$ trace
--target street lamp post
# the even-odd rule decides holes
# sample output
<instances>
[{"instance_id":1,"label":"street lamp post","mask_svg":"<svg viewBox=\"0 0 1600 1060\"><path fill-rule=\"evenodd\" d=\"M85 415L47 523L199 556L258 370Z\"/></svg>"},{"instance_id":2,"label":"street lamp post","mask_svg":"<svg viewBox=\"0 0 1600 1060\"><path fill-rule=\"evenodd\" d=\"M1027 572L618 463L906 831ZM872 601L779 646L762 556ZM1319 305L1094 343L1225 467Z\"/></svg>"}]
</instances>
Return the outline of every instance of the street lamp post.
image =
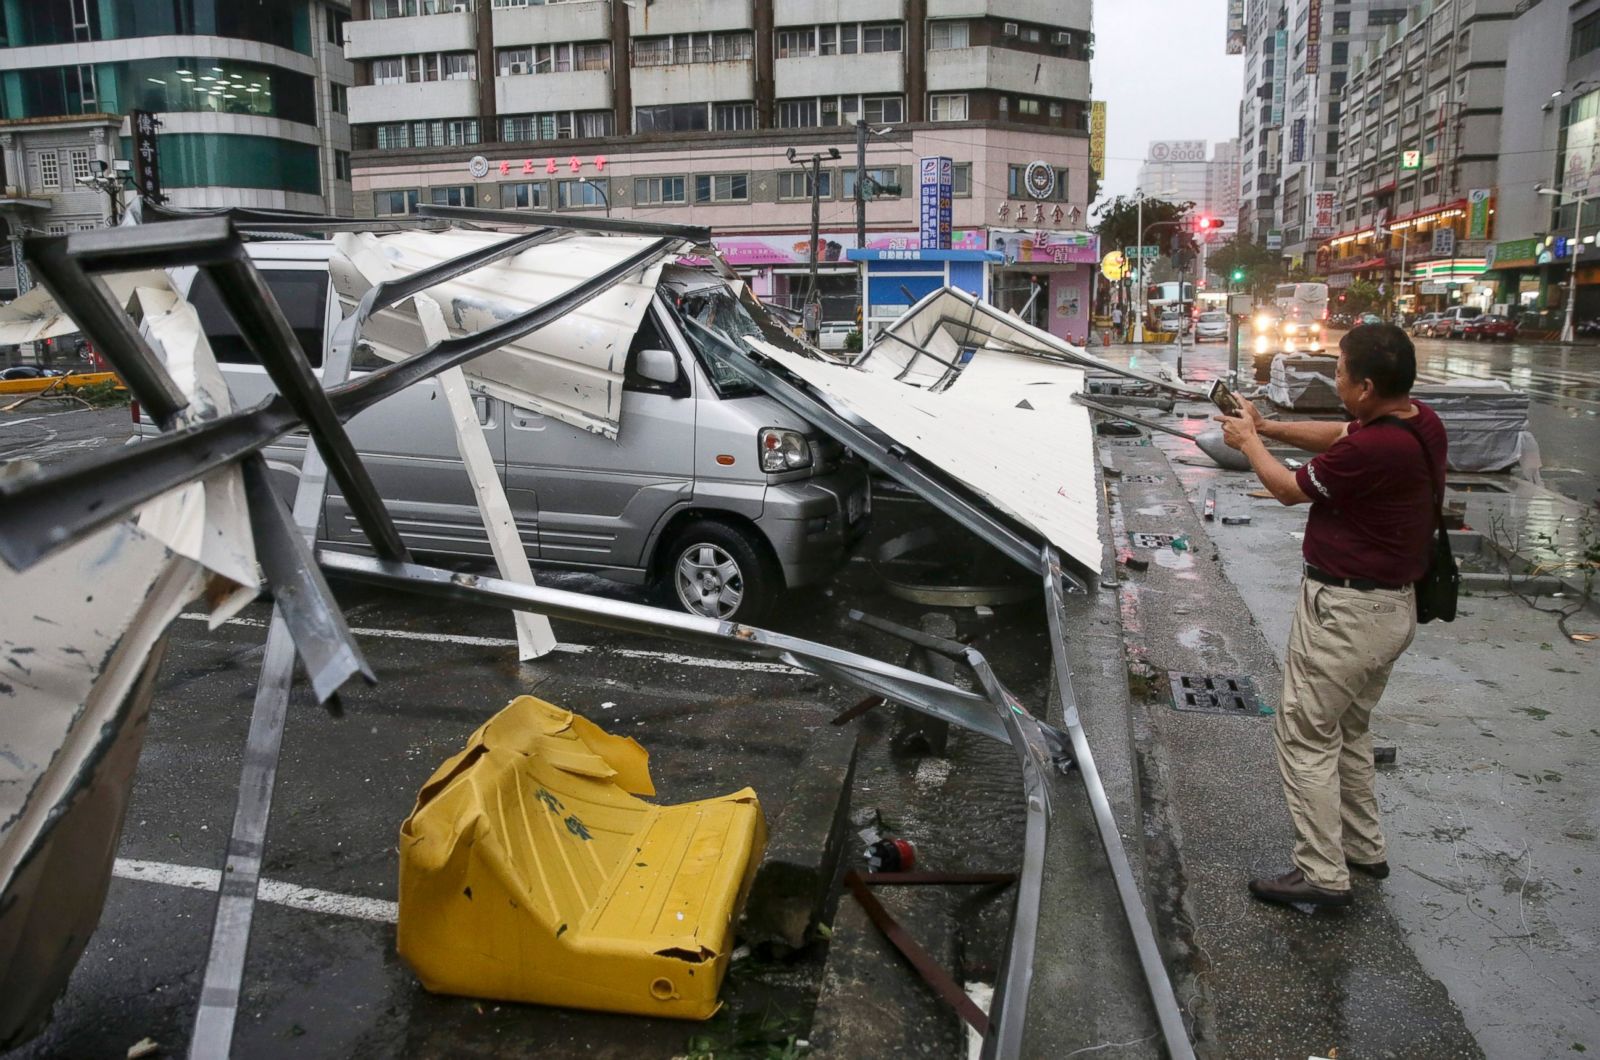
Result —
<instances>
[{"instance_id":1,"label":"street lamp post","mask_svg":"<svg viewBox=\"0 0 1600 1060\"><path fill-rule=\"evenodd\" d=\"M1569 280L1563 326L1560 335L1560 342L1571 343L1575 341L1575 307L1578 283L1578 258L1582 250L1581 233L1582 209L1587 197L1587 187L1577 192L1573 235L1569 250ZM1565 196L1565 187L1559 188L1536 188L1537 194L1556 197L1560 201Z\"/></svg>"},{"instance_id":2,"label":"street lamp post","mask_svg":"<svg viewBox=\"0 0 1600 1060\"><path fill-rule=\"evenodd\" d=\"M605 216L611 217L611 206L606 188L601 184L595 181L586 176L580 176L578 181L582 184L593 188L601 198L605 209Z\"/></svg>"},{"instance_id":3,"label":"street lamp post","mask_svg":"<svg viewBox=\"0 0 1600 1060\"><path fill-rule=\"evenodd\" d=\"M820 296L818 290L818 246L820 222L820 163L824 157L834 161L841 157L837 148L830 148L825 152L813 153L808 160L799 156L791 146L785 154L789 161L804 168L809 166L808 180L811 203L811 215L808 272L808 286L802 319L808 342L816 346L820 339Z\"/></svg>"}]
</instances>

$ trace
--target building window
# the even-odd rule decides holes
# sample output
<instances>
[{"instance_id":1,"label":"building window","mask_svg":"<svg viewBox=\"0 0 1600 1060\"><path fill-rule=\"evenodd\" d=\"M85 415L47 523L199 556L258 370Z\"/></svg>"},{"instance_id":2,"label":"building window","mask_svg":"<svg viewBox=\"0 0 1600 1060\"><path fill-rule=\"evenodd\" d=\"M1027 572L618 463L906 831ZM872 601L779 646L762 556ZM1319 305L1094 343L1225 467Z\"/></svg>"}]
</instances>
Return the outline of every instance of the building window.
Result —
<instances>
[{"instance_id":1,"label":"building window","mask_svg":"<svg viewBox=\"0 0 1600 1060\"><path fill-rule=\"evenodd\" d=\"M873 124L898 124L904 120L904 111L903 98L898 96L886 96L884 97L864 97L862 101L862 112L867 122Z\"/></svg>"},{"instance_id":2,"label":"building window","mask_svg":"<svg viewBox=\"0 0 1600 1060\"><path fill-rule=\"evenodd\" d=\"M969 161L953 164L952 177L952 196L957 197L970 197L972 193L972 165Z\"/></svg>"},{"instance_id":3,"label":"building window","mask_svg":"<svg viewBox=\"0 0 1600 1060\"><path fill-rule=\"evenodd\" d=\"M787 29L776 31L776 58L804 57L817 54L817 35L814 27Z\"/></svg>"},{"instance_id":4,"label":"building window","mask_svg":"<svg viewBox=\"0 0 1600 1060\"><path fill-rule=\"evenodd\" d=\"M445 206L466 207L474 206L476 202L474 187L470 185L462 186L436 187L430 190L430 200L433 205Z\"/></svg>"},{"instance_id":5,"label":"building window","mask_svg":"<svg viewBox=\"0 0 1600 1060\"><path fill-rule=\"evenodd\" d=\"M776 105L777 127L782 128L796 128L813 127L817 125L818 105L816 99L803 99L799 100L779 100Z\"/></svg>"},{"instance_id":6,"label":"building window","mask_svg":"<svg viewBox=\"0 0 1600 1060\"><path fill-rule=\"evenodd\" d=\"M66 235L69 229L66 223L50 223L47 227L47 235L54 236L59 236Z\"/></svg>"},{"instance_id":7,"label":"building window","mask_svg":"<svg viewBox=\"0 0 1600 1060\"><path fill-rule=\"evenodd\" d=\"M441 120L381 124L375 127L375 143L379 149L390 149L471 145L479 142L479 127L476 119L459 119L447 121Z\"/></svg>"},{"instance_id":8,"label":"building window","mask_svg":"<svg viewBox=\"0 0 1600 1060\"><path fill-rule=\"evenodd\" d=\"M1048 114L1051 119L1059 119L1063 117L1064 111L1063 105L1059 102L1051 102L1048 106Z\"/></svg>"},{"instance_id":9,"label":"building window","mask_svg":"<svg viewBox=\"0 0 1600 1060\"><path fill-rule=\"evenodd\" d=\"M351 181L350 151L335 149L334 154L335 168L335 179L342 181Z\"/></svg>"},{"instance_id":10,"label":"building window","mask_svg":"<svg viewBox=\"0 0 1600 1060\"><path fill-rule=\"evenodd\" d=\"M897 23L864 25L862 32L862 51L866 53L897 52L902 50L902 26Z\"/></svg>"},{"instance_id":11,"label":"building window","mask_svg":"<svg viewBox=\"0 0 1600 1060\"><path fill-rule=\"evenodd\" d=\"M754 104L750 102L713 103L713 128L719 131L751 130L755 128L755 115Z\"/></svg>"},{"instance_id":12,"label":"building window","mask_svg":"<svg viewBox=\"0 0 1600 1060\"><path fill-rule=\"evenodd\" d=\"M502 209L548 209L547 183L541 181L500 185L500 205Z\"/></svg>"},{"instance_id":13,"label":"building window","mask_svg":"<svg viewBox=\"0 0 1600 1060\"><path fill-rule=\"evenodd\" d=\"M71 174L74 183L91 179L91 152L86 149L72 149L69 154Z\"/></svg>"},{"instance_id":14,"label":"building window","mask_svg":"<svg viewBox=\"0 0 1600 1060\"><path fill-rule=\"evenodd\" d=\"M55 189L60 187L60 179L59 156L54 150L37 154L37 166L41 188L48 189Z\"/></svg>"},{"instance_id":15,"label":"building window","mask_svg":"<svg viewBox=\"0 0 1600 1060\"><path fill-rule=\"evenodd\" d=\"M1017 102L1017 113L1024 115L1037 116L1040 112L1040 104L1037 99L1019 98Z\"/></svg>"},{"instance_id":16,"label":"building window","mask_svg":"<svg viewBox=\"0 0 1600 1060\"><path fill-rule=\"evenodd\" d=\"M672 104L635 108L635 132L659 132L704 131L708 129L708 106L704 103L689 104Z\"/></svg>"},{"instance_id":17,"label":"building window","mask_svg":"<svg viewBox=\"0 0 1600 1060\"><path fill-rule=\"evenodd\" d=\"M1026 185L1027 164L1012 164L1008 166L1007 179L1007 197L1018 199L1029 199L1033 197ZM1050 197L1052 201L1068 201L1069 169L1058 166L1055 170L1054 190Z\"/></svg>"},{"instance_id":18,"label":"building window","mask_svg":"<svg viewBox=\"0 0 1600 1060\"><path fill-rule=\"evenodd\" d=\"M604 207L609 193L609 181L606 177L588 180L563 180L558 182L558 206L563 209Z\"/></svg>"},{"instance_id":19,"label":"building window","mask_svg":"<svg viewBox=\"0 0 1600 1060\"><path fill-rule=\"evenodd\" d=\"M330 107L333 112L339 114L348 114L348 87L335 82L330 84Z\"/></svg>"},{"instance_id":20,"label":"building window","mask_svg":"<svg viewBox=\"0 0 1600 1060\"><path fill-rule=\"evenodd\" d=\"M724 33L701 33L634 39L632 66L641 67L748 60L753 58L753 34L740 32Z\"/></svg>"},{"instance_id":21,"label":"building window","mask_svg":"<svg viewBox=\"0 0 1600 1060\"><path fill-rule=\"evenodd\" d=\"M928 23L928 50L950 50L969 47L969 24L964 21L936 21Z\"/></svg>"},{"instance_id":22,"label":"building window","mask_svg":"<svg viewBox=\"0 0 1600 1060\"><path fill-rule=\"evenodd\" d=\"M414 212L420 200L420 194L416 189L408 190L376 192L374 196L374 211L379 216L401 215Z\"/></svg>"},{"instance_id":23,"label":"building window","mask_svg":"<svg viewBox=\"0 0 1600 1060\"><path fill-rule=\"evenodd\" d=\"M881 198L896 197L900 192L886 189L899 187L899 172L894 166L884 168L873 168L866 170L867 181L865 189L868 198ZM856 184L856 174L854 169L841 170L842 182L842 198L851 199L855 198Z\"/></svg>"},{"instance_id":24,"label":"building window","mask_svg":"<svg viewBox=\"0 0 1600 1060\"><path fill-rule=\"evenodd\" d=\"M473 0L371 0L371 17L375 19L424 16L438 14L446 14L458 11L471 11L473 7ZM497 1L493 6L507 6Z\"/></svg>"},{"instance_id":25,"label":"building window","mask_svg":"<svg viewBox=\"0 0 1600 1060\"><path fill-rule=\"evenodd\" d=\"M636 178L634 182L634 200L636 205L681 204L686 202L685 178L680 176Z\"/></svg>"},{"instance_id":26,"label":"building window","mask_svg":"<svg viewBox=\"0 0 1600 1060\"><path fill-rule=\"evenodd\" d=\"M778 172L778 199L783 200L809 200L811 196L810 183L810 170L797 169ZM822 169L818 175L819 198L828 199L833 198L832 185L832 170Z\"/></svg>"},{"instance_id":27,"label":"building window","mask_svg":"<svg viewBox=\"0 0 1600 1060\"><path fill-rule=\"evenodd\" d=\"M748 201L748 175L743 173L726 174L699 175L695 177L695 203L701 204Z\"/></svg>"},{"instance_id":28,"label":"building window","mask_svg":"<svg viewBox=\"0 0 1600 1060\"><path fill-rule=\"evenodd\" d=\"M1572 25L1569 62L1600 48L1600 11L1581 19Z\"/></svg>"},{"instance_id":29,"label":"building window","mask_svg":"<svg viewBox=\"0 0 1600 1060\"><path fill-rule=\"evenodd\" d=\"M930 97L929 120L934 122L963 121L968 119L968 96L964 94L935 94Z\"/></svg>"},{"instance_id":30,"label":"building window","mask_svg":"<svg viewBox=\"0 0 1600 1060\"><path fill-rule=\"evenodd\" d=\"M403 83L406 79L404 61L400 57L377 59L373 61L371 67L373 84L378 86Z\"/></svg>"},{"instance_id":31,"label":"building window","mask_svg":"<svg viewBox=\"0 0 1600 1060\"><path fill-rule=\"evenodd\" d=\"M343 47L343 30L349 16L330 7L325 9L325 18L326 38L328 43Z\"/></svg>"},{"instance_id":32,"label":"building window","mask_svg":"<svg viewBox=\"0 0 1600 1060\"><path fill-rule=\"evenodd\" d=\"M509 142L568 139L580 134L586 137L598 137L611 135L614 125L610 111L572 112L566 111L543 114L507 116L501 118L501 140Z\"/></svg>"},{"instance_id":33,"label":"building window","mask_svg":"<svg viewBox=\"0 0 1600 1060\"><path fill-rule=\"evenodd\" d=\"M1031 27L1022 28L1021 39L1026 43L1040 43L1041 39L1041 34L1039 29Z\"/></svg>"},{"instance_id":34,"label":"building window","mask_svg":"<svg viewBox=\"0 0 1600 1060\"><path fill-rule=\"evenodd\" d=\"M614 135L614 115L612 111L596 111L578 112L578 136L586 138L598 138Z\"/></svg>"}]
</instances>

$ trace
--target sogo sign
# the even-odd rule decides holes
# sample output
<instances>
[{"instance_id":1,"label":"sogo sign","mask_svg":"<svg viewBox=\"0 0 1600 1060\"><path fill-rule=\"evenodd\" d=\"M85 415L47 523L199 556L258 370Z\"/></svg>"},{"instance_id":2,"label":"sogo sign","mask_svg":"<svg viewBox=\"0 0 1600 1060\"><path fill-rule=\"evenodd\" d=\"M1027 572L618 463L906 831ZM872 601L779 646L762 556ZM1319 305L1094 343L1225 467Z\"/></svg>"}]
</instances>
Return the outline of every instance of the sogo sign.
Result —
<instances>
[{"instance_id":1,"label":"sogo sign","mask_svg":"<svg viewBox=\"0 0 1600 1060\"><path fill-rule=\"evenodd\" d=\"M1152 162L1203 162L1207 160L1206 141L1157 141L1150 144L1148 160Z\"/></svg>"}]
</instances>

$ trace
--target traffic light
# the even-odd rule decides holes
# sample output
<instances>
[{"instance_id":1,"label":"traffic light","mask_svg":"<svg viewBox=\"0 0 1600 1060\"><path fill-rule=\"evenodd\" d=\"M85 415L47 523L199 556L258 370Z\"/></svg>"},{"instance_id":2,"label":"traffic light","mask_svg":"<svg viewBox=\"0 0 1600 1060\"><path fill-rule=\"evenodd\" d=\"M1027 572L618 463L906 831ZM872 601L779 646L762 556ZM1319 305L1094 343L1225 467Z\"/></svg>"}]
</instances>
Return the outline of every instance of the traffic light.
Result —
<instances>
[{"instance_id":1,"label":"traffic light","mask_svg":"<svg viewBox=\"0 0 1600 1060\"><path fill-rule=\"evenodd\" d=\"M1210 215L1200 215L1195 221L1195 231L1202 234L1223 227L1224 223L1223 219L1209 216Z\"/></svg>"},{"instance_id":2,"label":"traffic light","mask_svg":"<svg viewBox=\"0 0 1600 1060\"><path fill-rule=\"evenodd\" d=\"M1233 270L1231 274L1231 281L1237 283L1243 283L1246 277L1246 269L1239 267Z\"/></svg>"}]
</instances>

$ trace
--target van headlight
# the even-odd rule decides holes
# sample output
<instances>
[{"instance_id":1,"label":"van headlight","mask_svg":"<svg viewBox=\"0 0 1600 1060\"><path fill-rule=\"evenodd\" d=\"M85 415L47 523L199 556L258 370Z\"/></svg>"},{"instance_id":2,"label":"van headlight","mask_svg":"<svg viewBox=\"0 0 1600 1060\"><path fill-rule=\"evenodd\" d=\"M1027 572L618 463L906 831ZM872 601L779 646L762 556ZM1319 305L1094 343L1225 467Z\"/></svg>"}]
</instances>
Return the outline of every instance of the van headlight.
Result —
<instances>
[{"instance_id":1,"label":"van headlight","mask_svg":"<svg viewBox=\"0 0 1600 1060\"><path fill-rule=\"evenodd\" d=\"M778 473L806 468L812 465L812 456L809 444L803 434L795 431L777 428L763 428L758 434L758 443L760 466L765 473Z\"/></svg>"},{"instance_id":2,"label":"van headlight","mask_svg":"<svg viewBox=\"0 0 1600 1060\"><path fill-rule=\"evenodd\" d=\"M1256 335L1255 344L1255 352L1260 354L1269 352L1270 346L1268 336L1264 334Z\"/></svg>"}]
</instances>

